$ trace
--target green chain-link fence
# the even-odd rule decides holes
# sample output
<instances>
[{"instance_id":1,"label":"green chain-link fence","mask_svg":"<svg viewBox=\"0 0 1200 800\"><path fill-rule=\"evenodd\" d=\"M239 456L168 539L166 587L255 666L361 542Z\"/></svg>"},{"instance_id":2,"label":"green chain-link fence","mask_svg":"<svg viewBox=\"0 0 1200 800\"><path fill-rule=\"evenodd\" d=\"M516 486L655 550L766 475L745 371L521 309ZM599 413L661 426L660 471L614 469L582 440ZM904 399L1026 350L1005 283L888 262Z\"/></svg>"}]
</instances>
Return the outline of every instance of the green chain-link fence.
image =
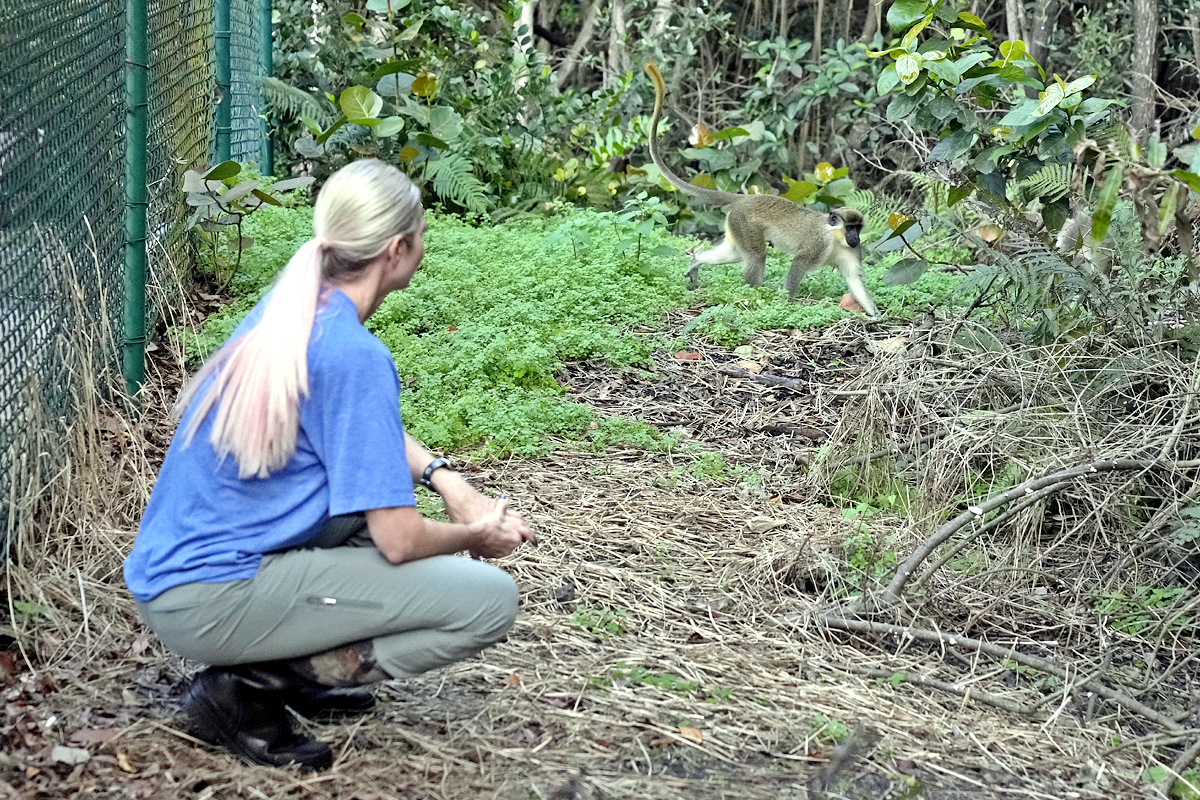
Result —
<instances>
[{"instance_id":1,"label":"green chain-link fence","mask_svg":"<svg viewBox=\"0 0 1200 800\"><path fill-rule=\"evenodd\" d=\"M54 443L63 441L73 417L79 362L116 365L121 345L125 264L126 0L0 0L0 548L5 542L11 502L20 498L31 475L44 476L62 464ZM189 214L179 187L185 169L202 169L214 155L214 107L220 98L214 80L214 0L149 0L147 29L150 49L146 148L147 248L152 279L161 278L164 266L189 267L194 256L182 224ZM229 0L232 158L262 163L267 153L261 118L265 108L257 80L270 56L259 52L263 25L271 25L257 0Z\"/></svg>"}]
</instances>

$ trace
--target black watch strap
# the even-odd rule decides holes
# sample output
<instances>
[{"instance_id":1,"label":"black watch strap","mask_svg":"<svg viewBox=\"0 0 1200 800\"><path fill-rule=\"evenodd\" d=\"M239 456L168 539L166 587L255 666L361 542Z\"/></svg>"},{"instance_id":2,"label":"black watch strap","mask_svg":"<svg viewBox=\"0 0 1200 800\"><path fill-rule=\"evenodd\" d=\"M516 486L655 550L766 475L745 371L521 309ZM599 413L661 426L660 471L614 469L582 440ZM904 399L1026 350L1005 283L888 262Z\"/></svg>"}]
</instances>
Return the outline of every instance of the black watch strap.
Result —
<instances>
[{"instance_id":1,"label":"black watch strap","mask_svg":"<svg viewBox=\"0 0 1200 800\"><path fill-rule=\"evenodd\" d=\"M427 488L433 491L437 492L431 481L431 477L436 470L443 467L448 468L451 466L446 458L437 458L431 462L425 469L420 479L420 483Z\"/></svg>"}]
</instances>

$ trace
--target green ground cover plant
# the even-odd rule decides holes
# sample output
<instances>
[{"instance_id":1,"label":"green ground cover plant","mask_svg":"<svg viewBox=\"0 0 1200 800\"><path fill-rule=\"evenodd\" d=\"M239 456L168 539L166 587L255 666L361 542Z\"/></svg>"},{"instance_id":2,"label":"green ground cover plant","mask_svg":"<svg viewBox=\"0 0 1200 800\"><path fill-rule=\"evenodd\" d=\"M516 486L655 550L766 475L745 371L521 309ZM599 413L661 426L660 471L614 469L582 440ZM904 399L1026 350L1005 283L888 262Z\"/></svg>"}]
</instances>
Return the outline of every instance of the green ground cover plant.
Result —
<instances>
[{"instance_id":1,"label":"green ground cover plant","mask_svg":"<svg viewBox=\"0 0 1200 800\"><path fill-rule=\"evenodd\" d=\"M661 334L633 333L634 327L658 325L665 313L697 303L714 303L690 327L690 335L735 347L760 329L822 326L848 314L836 307L844 288L835 270L825 270L805 280L806 298L792 305L780 289L786 267L783 256L774 255L765 287L745 287L737 264L708 269L700 292L687 292L682 274L688 260L681 251L686 242L627 214L580 209L558 216L518 218L496 227L476 227L450 216L431 213L425 262L407 291L391 295L367 324L391 350L407 390L402 395L403 413L414 434L434 448L454 449L481 445L485 455L544 453L555 440L583 441L597 447L620 444L658 451L672 450L676 439L634 419L597 419L589 407L567 400L556 376L565 362L591 359L648 374L652 353L679 347ZM207 320L199 332L183 332L193 359L201 360L222 344L265 291L276 273L311 234L312 208L264 207L245 221L245 235L255 238L230 286L235 300ZM956 277L930 271L914 284L901 287L876 286L893 311L922 311L932 304L951 302Z\"/></svg>"}]
</instances>

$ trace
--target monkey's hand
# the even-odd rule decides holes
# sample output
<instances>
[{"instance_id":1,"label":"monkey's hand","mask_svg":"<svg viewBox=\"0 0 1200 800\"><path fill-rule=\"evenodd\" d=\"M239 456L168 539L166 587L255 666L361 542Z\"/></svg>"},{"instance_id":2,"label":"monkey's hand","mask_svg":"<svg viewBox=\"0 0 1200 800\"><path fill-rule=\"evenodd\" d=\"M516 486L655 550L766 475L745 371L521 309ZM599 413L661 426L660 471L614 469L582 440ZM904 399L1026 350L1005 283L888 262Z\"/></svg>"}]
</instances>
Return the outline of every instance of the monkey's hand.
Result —
<instances>
[{"instance_id":1,"label":"monkey's hand","mask_svg":"<svg viewBox=\"0 0 1200 800\"><path fill-rule=\"evenodd\" d=\"M696 258L696 253L699 248L693 248L688 251L692 257L688 270L685 272L685 276L688 280L690 290L696 290L698 287L698 279L699 263Z\"/></svg>"}]
</instances>

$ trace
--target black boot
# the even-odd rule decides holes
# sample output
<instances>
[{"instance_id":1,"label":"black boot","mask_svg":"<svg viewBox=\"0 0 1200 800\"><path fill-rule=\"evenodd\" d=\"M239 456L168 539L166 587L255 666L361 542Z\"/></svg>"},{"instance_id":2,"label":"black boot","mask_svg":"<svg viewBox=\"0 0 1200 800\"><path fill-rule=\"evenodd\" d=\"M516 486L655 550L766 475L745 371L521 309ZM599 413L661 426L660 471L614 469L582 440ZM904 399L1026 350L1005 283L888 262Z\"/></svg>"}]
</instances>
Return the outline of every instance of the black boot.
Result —
<instances>
[{"instance_id":1,"label":"black boot","mask_svg":"<svg viewBox=\"0 0 1200 800\"><path fill-rule=\"evenodd\" d=\"M325 686L296 673L278 661L239 665L233 668L245 681L277 695L281 702L290 707L299 715L308 719L326 719L363 714L372 711L375 705L375 699L371 692L361 689Z\"/></svg>"},{"instance_id":2,"label":"black boot","mask_svg":"<svg viewBox=\"0 0 1200 800\"><path fill-rule=\"evenodd\" d=\"M270 766L285 766L293 763L309 769L322 770L331 766L333 759L331 749L318 740L293 733L286 712L277 696L228 669L212 667L198 674L185 694L184 706L199 738L224 747L250 762Z\"/></svg>"}]
</instances>

